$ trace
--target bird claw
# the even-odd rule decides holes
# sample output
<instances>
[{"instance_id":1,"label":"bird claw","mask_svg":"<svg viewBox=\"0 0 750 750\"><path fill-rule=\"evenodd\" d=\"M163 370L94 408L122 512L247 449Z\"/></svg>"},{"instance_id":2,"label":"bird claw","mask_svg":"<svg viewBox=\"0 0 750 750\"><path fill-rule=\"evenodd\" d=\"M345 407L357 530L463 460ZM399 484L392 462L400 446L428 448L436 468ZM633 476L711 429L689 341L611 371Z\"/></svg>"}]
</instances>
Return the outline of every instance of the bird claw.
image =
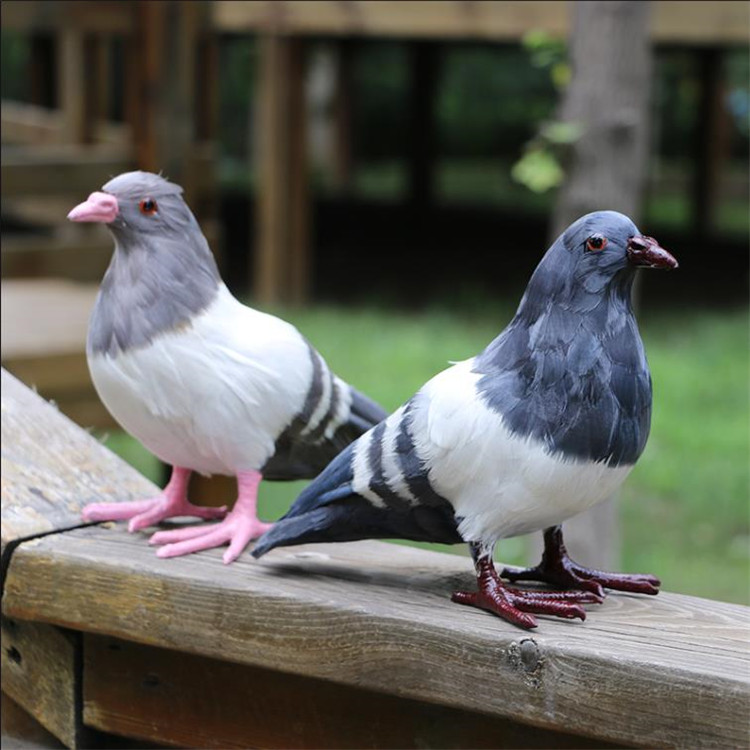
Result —
<instances>
[{"instance_id":1,"label":"bird claw","mask_svg":"<svg viewBox=\"0 0 750 750\"><path fill-rule=\"evenodd\" d=\"M500 575L511 582L526 581L537 581L567 589L576 589L592 593L602 601L605 596L604 588L635 593L654 595L659 592L660 580L648 574L625 574L611 573L585 568L572 561L569 557L565 556L553 564L547 565L543 563L532 568L520 569L504 568Z\"/></svg>"},{"instance_id":2,"label":"bird claw","mask_svg":"<svg viewBox=\"0 0 750 750\"><path fill-rule=\"evenodd\" d=\"M561 597L559 592L528 591L508 588L498 582L494 585L484 586L477 592L456 591L451 597L454 602L477 607L494 613L513 624L529 629L537 627L538 623L533 614L544 614L569 619L585 620L586 616L584 609L578 602L589 600L578 597Z\"/></svg>"}]
</instances>

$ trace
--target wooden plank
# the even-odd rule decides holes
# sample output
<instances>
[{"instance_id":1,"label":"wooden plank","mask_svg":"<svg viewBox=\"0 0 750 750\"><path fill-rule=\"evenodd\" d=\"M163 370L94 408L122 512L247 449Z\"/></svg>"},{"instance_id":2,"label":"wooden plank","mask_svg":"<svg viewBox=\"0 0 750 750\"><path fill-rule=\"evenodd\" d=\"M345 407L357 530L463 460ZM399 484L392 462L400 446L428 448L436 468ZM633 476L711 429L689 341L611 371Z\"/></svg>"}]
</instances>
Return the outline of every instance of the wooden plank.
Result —
<instances>
[{"instance_id":1,"label":"wooden plank","mask_svg":"<svg viewBox=\"0 0 750 750\"><path fill-rule=\"evenodd\" d=\"M1 252L3 279L7 281L24 278L43 279L63 279L83 283L100 282L111 260L112 250L112 238L106 233L95 232L91 233L87 232L81 236L39 235L3 235ZM69 207L75 204L70 202Z\"/></svg>"},{"instance_id":2,"label":"wooden plank","mask_svg":"<svg viewBox=\"0 0 750 750\"><path fill-rule=\"evenodd\" d=\"M217 748L449 748L559 748L612 747L608 743L524 725L509 720L411 700L350 686L196 656L105 637L88 635L84 636L84 722L88 725L112 733L186 747Z\"/></svg>"},{"instance_id":3,"label":"wooden plank","mask_svg":"<svg viewBox=\"0 0 750 750\"><path fill-rule=\"evenodd\" d=\"M159 560L142 537L130 535L118 524L114 528L90 527L21 544L12 557L2 604L6 614L224 660L326 680L611 741L642 746L743 747L750 729L749 608L665 593L653 598L611 594L601 606L591 606L586 623L543 619L534 633L524 632L484 612L450 603L451 590L475 585L467 558L375 542L311 546L277 550L259 564L247 554L231 566L223 566L219 549L172 560Z\"/></svg>"},{"instance_id":4,"label":"wooden plank","mask_svg":"<svg viewBox=\"0 0 750 750\"><path fill-rule=\"evenodd\" d=\"M45 107L3 99L0 105L0 117L2 128L2 137L3 143L37 144L44 143L60 143L63 139L63 125L61 113L57 110L51 110Z\"/></svg>"},{"instance_id":5,"label":"wooden plank","mask_svg":"<svg viewBox=\"0 0 750 750\"><path fill-rule=\"evenodd\" d=\"M17 0L0 4L0 19L3 29L21 32L50 31L66 26L74 27L86 32L111 33L130 33L133 28L133 3L110 0L73 0L50 2L43 0Z\"/></svg>"},{"instance_id":6,"label":"wooden plank","mask_svg":"<svg viewBox=\"0 0 750 750\"><path fill-rule=\"evenodd\" d=\"M537 28L561 35L565 33L567 17L566 5L553 1L531 2L415 2L399 0L355 1L346 3L293 1L277 2L248 2L224 0L213 4L214 27L222 32L255 31L290 34L328 34L463 38L517 38L530 28Z\"/></svg>"},{"instance_id":7,"label":"wooden plank","mask_svg":"<svg viewBox=\"0 0 750 750\"><path fill-rule=\"evenodd\" d=\"M26 196L54 194L67 194L80 196L80 201L107 182L112 176L134 168L134 159L130 148L108 144L92 146L63 145L37 146L30 148L3 147L0 176L3 197Z\"/></svg>"},{"instance_id":8,"label":"wooden plank","mask_svg":"<svg viewBox=\"0 0 750 750\"><path fill-rule=\"evenodd\" d=\"M742 0L713 0L709 3L677 2L670 0L653 1L651 37L657 43L671 44L724 45L741 44L746 45L750 39L750 5Z\"/></svg>"},{"instance_id":9,"label":"wooden plank","mask_svg":"<svg viewBox=\"0 0 750 750\"><path fill-rule=\"evenodd\" d=\"M63 413L80 425L105 429L117 427L116 423L99 399L91 382L85 355L85 343L89 317L97 292L96 285L85 285L50 279L36 280L7 280L2 282L0 352L3 367L17 378L38 391L43 398L54 401Z\"/></svg>"},{"instance_id":10,"label":"wooden plank","mask_svg":"<svg viewBox=\"0 0 750 750\"><path fill-rule=\"evenodd\" d=\"M52 354L75 354L84 352L88 321L98 290L96 285L79 284L55 279L2 281L0 299L1 308L0 351L3 360L23 357L46 356Z\"/></svg>"},{"instance_id":11,"label":"wooden plank","mask_svg":"<svg viewBox=\"0 0 750 750\"><path fill-rule=\"evenodd\" d=\"M2 141L9 144L30 145L63 143L64 135L62 116L60 110L4 99L0 104L0 123L2 130ZM107 121L105 115L99 112L98 119L91 123L93 141L125 146L130 140L129 125ZM101 102L104 100L104 92L100 91L96 99ZM96 51L96 57L101 56L101 44ZM98 85L103 85L97 74Z\"/></svg>"},{"instance_id":12,"label":"wooden plank","mask_svg":"<svg viewBox=\"0 0 750 750\"><path fill-rule=\"evenodd\" d=\"M0 696L0 718L2 725L2 736L0 744L5 750L60 750L65 747L55 736L50 733L28 712L3 692Z\"/></svg>"},{"instance_id":13,"label":"wooden plank","mask_svg":"<svg viewBox=\"0 0 750 750\"><path fill-rule=\"evenodd\" d=\"M68 747L76 747L78 743L77 704L79 700L77 692L77 644L75 638L50 625L4 619L0 621L2 649L2 690L35 718L44 727Z\"/></svg>"},{"instance_id":14,"label":"wooden plank","mask_svg":"<svg viewBox=\"0 0 750 750\"><path fill-rule=\"evenodd\" d=\"M477 2L402 0L353 0L345 2L298 0L286 1L246 2L242 0L220 0L212 4L214 28L222 32L254 31L267 33L421 37L427 38L517 40L531 29L542 30L554 36L567 36L570 24L570 4L545 0ZM675 44L748 44L748 4L740 0L714 0L709 3L661 1L653 2L654 14L651 37L656 43Z\"/></svg>"},{"instance_id":15,"label":"wooden plank","mask_svg":"<svg viewBox=\"0 0 750 750\"><path fill-rule=\"evenodd\" d=\"M1 535L3 559L5 565L14 546L21 540L79 526L81 508L87 503L105 500L137 499L155 494L156 488L128 465L108 451L92 436L77 426L3 369L1 382L2 394L2 528Z\"/></svg>"}]
</instances>

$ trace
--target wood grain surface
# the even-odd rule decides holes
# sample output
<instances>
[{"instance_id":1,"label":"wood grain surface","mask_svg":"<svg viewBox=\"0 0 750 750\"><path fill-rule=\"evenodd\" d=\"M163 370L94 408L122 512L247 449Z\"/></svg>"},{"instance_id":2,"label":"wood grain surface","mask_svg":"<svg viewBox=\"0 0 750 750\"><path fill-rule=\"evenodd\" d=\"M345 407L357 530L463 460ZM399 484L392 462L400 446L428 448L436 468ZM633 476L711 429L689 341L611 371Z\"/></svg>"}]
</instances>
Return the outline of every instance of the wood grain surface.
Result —
<instances>
[{"instance_id":1,"label":"wood grain surface","mask_svg":"<svg viewBox=\"0 0 750 750\"><path fill-rule=\"evenodd\" d=\"M47 730L70 748L77 745L76 704L76 639L54 627L46 624L11 620L3 618L1 623L2 691L32 715Z\"/></svg>"},{"instance_id":2,"label":"wood grain surface","mask_svg":"<svg viewBox=\"0 0 750 750\"><path fill-rule=\"evenodd\" d=\"M1 537L4 561L8 546L21 540L79 526L81 507L90 502L126 500L154 495L158 490L130 466L109 451L87 432L79 427L7 372L2 370L1 388L2 430L2 528Z\"/></svg>"},{"instance_id":3,"label":"wood grain surface","mask_svg":"<svg viewBox=\"0 0 750 750\"><path fill-rule=\"evenodd\" d=\"M255 2L244 0L220 0L212 4L214 28L224 32L259 31L289 34L329 34L460 39L519 39L530 29L541 30L553 36L567 36L570 24L570 4L547 0L469 2L441 1L426 3L421 0L353 0L345 3L328 0L295 0ZM705 44L747 43L748 4L734 0L714 0L710 3L677 3L666 0L656 0L653 4L653 19L650 31L654 42Z\"/></svg>"},{"instance_id":4,"label":"wood grain surface","mask_svg":"<svg viewBox=\"0 0 750 750\"><path fill-rule=\"evenodd\" d=\"M742 747L747 742L750 714L749 648L750 608L670 594L651 597L611 594L601 606L590 606L586 623L541 618L537 631L524 632L486 613L450 603L452 589L474 585L468 559L377 542L309 546L275 551L258 563L247 554L231 566L223 566L219 549L184 558L159 560L141 535L128 535L119 524L113 528L89 527L21 544L11 560L3 603L7 616L46 621L90 632L229 661L321 679L620 743L654 747Z\"/></svg>"},{"instance_id":5,"label":"wood grain surface","mask_svg":"<svg viewBox=\"0 0 750 750\"><path fill-rule=\"evenodd\" d=\"M615 747L609 743L520 724L511 720L408 699L356 687L147 646L101 636L87 635L84 639L84 722L89 726L108 732L186 747L217 748L528 748L590 748Z\"/></svg>"}]
</instances>

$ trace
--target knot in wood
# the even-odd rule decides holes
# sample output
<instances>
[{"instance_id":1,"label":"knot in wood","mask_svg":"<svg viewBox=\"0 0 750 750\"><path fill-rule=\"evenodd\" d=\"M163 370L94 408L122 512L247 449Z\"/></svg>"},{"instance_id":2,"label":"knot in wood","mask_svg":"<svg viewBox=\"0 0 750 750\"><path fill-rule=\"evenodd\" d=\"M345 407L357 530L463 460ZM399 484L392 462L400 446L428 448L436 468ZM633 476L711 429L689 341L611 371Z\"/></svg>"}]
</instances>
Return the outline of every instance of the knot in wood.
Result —
<instances>
[{"instance_id":1,"label":"knot in wood","mask_svg":"<svg viewBox=\"0 0 750 750\"><path fill-rule=\"evenodd\" d=\"M515 670L523 672L524 678L532 687L538 688L541 684L544 663L544 659L537 643L533 638L524 638L519 641L513 642L509 649L509 660L511 667Z\"/></svg>"}]
</instances>

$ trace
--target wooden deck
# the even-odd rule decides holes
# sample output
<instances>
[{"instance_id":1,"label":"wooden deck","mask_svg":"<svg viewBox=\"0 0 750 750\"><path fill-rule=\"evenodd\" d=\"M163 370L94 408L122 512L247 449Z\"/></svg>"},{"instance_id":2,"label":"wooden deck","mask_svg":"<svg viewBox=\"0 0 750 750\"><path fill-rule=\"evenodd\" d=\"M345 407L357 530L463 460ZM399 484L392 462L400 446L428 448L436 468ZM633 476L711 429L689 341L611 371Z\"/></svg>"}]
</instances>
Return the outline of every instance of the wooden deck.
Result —
<instances>
[{"instance_id":1,"label":"wooden deck","mask_svg":"<svg viewBox=\"0 0 750 750\"><path fill-rule=\"evenodd\" d=\"M129 535L121 524L78 527L79 507L94 499L124 499L154 490L146 481L14 379L3 374L3 539L5 571L3 598L3 689L69 746L84 746L85 731L96 730L167 744L191 747L718 747L743 747L750 731L750 609L666 592L654 598L612 594L581 623L542 618L536 632L524 632L486 613L450 603L451 590L474 585L468 559L378 542L307 546L275 551L258 563L247 554L230 567L222 565L220 549L173 560L158 560L143 534ZM45 444L42 434L56 436Z\"/></svg>"},{"instance_id":2,"label":"wooden deck","mask_svg":"<svg viewBox=\"0 0 750 750\"><path fill-rule=\"evenodd\" d=\"M254 31L298 35L332 34L367 36L460 39L519 40L529 29L542 30L557 37L568 34L571 15L570 5L556 0L493 1L467 2L452 0L426 3L420 0L355 0L345 3L328 0L270 0L264 1L220 0L212 4L213 24L216 29L226 32ZM658 43L705 44L748 43L748 9L746 3L736 0L714 0L710 3L676 2L669 0L654 0L651 30L652 39Z\"/></svg>"}]
</instances>

